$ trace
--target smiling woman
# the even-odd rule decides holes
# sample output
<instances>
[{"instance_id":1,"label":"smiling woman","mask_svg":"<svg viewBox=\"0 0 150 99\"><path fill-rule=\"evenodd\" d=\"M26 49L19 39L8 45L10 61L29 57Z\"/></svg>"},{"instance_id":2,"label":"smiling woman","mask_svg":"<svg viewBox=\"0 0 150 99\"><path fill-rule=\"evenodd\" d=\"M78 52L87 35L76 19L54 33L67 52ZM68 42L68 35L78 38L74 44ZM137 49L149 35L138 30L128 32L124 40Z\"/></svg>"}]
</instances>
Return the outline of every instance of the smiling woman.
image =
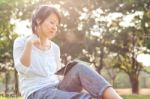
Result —
<instances>
[{"instance_id":1,"label":"smiling woman","mask_svg":"<svg viewBox=\"0 0 150 99\"><path fill-rule=\"evenodd\" d=\"M103 98L104 99L121 99L121 98L104 78L95 71L85 64L79 62L72 67L64 76L63 80L61 81L58 80L58 75L55 73L57 72L59 67L61 67L60 62L60 51L59 46L52 41L52 38L54 38L56 34L58 25L59 25L60 21L60 17L58 12L55 8L48 5L42 5L37 8L33 13L32 18L32 34L27 37L19 38L16 39L14 43L13 56L16 70L18 71L19 75L20 88L21 94L23 97L23 99L90 99L93 97L97 99ZM89 93L83 93L81 92L83 88Z\"/></svg>"}]
</instances>

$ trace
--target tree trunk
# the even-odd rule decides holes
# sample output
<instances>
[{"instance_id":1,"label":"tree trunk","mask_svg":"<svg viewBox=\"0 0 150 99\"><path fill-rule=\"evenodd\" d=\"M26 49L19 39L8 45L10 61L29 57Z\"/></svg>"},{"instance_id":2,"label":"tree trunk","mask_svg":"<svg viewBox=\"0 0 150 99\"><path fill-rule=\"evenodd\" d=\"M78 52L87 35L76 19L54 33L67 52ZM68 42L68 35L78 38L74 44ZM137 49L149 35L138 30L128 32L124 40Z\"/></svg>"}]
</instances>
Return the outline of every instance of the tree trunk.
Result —
<instances>
[{"instance_id":1,"label":"tree trunk","mask_svg":"<svg viewBox=\"0 0 150 99\"><path fill-rule=\"evenodd\" d=\"M130 74L132 75L129 75L132 89L132 94L139 94L139 82L138 75L134 74Z\"/></svg>"},{"instance_id":2,"label":"tree trunk","mask_svg":"<svg viewBox=\"0 0 150 99\"><path fill-rule=\"evenodd\" d=\"M133 72L129 73L131 74L129 75L132 88L132 94L139 94L139 81L138 77L139 77L137 73L138 72L140 71L134 68L137 68L138 65L136 60L135 57L135 52L134 51L136 43L136 35L134 31L132 33L132 52L131 50L132 56L132 68L131 68Z\"/></svg>"},{"instance_id":3,"label":"tree trunk","mask_svg":"<svg viewBox=\"0 0 150 99\"><path fill-rule=\"evenodd\" d=\"M18 96L19 94L18 81L18 77L16 69L15 71L15 88L14 92L15 90L15 95Z\"/></svg>"},{"instance_id":4,"label":"tree trunk","mask_svg":"<svg viewBox=\"0 0 150 99\"><path fill-rule=\"evenodd\" d=\"M114 88L116 87L115 84L115 78L112 79L112 84Z\"/></svg>"},{"instance_id":5,"label":"tree trunk","mask_svg":"<svg viewBox=\"0 0 150 99\"><path fill-rule=\"evenodd\" d=\"M100 47L100 52L101 50L100 57L100 64L98 68L97 67L97 71L101 74L101 71L104 65L103 61L104 59L104 51L103 47Z\"/></svg>"},{"instance_id":6,"label":"tree trunk","mask_svg":"<svg viewBox=\"0 0 150 99\"><path fill-rule=\"evenodd\" d=\"M7 70L5 72L5 96L9 95L8 94L8 86L9 74Z\"/></svg>"}]
</instances>

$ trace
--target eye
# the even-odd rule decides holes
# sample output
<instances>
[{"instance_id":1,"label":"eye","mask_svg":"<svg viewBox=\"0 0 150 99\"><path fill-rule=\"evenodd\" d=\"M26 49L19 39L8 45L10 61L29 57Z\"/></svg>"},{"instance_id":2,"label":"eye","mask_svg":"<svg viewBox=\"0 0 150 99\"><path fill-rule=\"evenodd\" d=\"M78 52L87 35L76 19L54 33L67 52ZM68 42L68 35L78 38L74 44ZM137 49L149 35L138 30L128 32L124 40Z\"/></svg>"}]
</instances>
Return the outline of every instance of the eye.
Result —
<instances>
[{"instance_id":1,"label":"eye","mask_svg":"<svg viewBox=\"0 0 150 99\"><path fill-rule=\"evenodd\" d=\"M52 21L50 21L50 24L54 24L54 22Z\"/></svg>"},{"instance_id":2,"label":"eye","mask_svg":"<svg viewBox=\"0 0 150 99\"><path fill-rule=\"evenodd\" d=\"M52 21L50 21L50 24L55 25L57 28L58 26L58 24Z\"/></svg>"}]
</instances>

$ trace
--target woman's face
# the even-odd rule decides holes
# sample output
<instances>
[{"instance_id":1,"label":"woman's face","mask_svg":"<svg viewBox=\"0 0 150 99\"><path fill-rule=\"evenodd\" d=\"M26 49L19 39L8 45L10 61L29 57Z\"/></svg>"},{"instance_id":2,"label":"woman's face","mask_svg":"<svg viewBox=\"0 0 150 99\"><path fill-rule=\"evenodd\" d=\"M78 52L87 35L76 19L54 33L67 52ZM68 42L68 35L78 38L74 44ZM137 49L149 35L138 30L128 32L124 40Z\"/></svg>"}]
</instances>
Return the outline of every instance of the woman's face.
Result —
<instances>
[{"instance_id":1,"label":"woman's face","mask_svg":"<svg viewBox=\"0 0 150 99\"><path fill-rule=\"evenodd\" d=\"M54 37L56 35L57 29L59 22L57 15L55 13L51 13L44 21L40 26L39 31L41 31L37 34L41 37L42 37L50 39Z\"/></svg>"}]
</instances>

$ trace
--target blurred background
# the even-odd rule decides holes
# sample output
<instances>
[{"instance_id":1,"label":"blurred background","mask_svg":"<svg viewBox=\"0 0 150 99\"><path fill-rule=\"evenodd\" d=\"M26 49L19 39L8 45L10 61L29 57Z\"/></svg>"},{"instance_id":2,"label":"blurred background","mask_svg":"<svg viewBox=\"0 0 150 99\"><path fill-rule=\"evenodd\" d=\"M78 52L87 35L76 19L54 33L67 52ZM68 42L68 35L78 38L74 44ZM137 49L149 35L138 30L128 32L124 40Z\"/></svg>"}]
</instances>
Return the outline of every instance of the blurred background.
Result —
<instances>
[{"instance_id":1,"label":"blurred background","mask_svg":"<svg viewBox=\"0 0 150 99\"><path fill-rule=\"evenodd\" d=\"M6 95L18 96L20 95L18 85L18 75L14 67L12 51L13 51L13 43L16 37L21 36L26 36L31 34L31 26L30 21L32 12L34 8L42 4L50 4L56 7L60 11L61 15L61 21L57 35L53 40L60 46L61 52L61 59L64 64L73 59L78 59L82 60L91 64L90 66L94 68L99 73L105 77L113 86L120 95L149 95L150 99L150 0L0 0L0 96L8 96ZM143 97L138 99L144 99Z\"/></svg>"}]
</instances>

